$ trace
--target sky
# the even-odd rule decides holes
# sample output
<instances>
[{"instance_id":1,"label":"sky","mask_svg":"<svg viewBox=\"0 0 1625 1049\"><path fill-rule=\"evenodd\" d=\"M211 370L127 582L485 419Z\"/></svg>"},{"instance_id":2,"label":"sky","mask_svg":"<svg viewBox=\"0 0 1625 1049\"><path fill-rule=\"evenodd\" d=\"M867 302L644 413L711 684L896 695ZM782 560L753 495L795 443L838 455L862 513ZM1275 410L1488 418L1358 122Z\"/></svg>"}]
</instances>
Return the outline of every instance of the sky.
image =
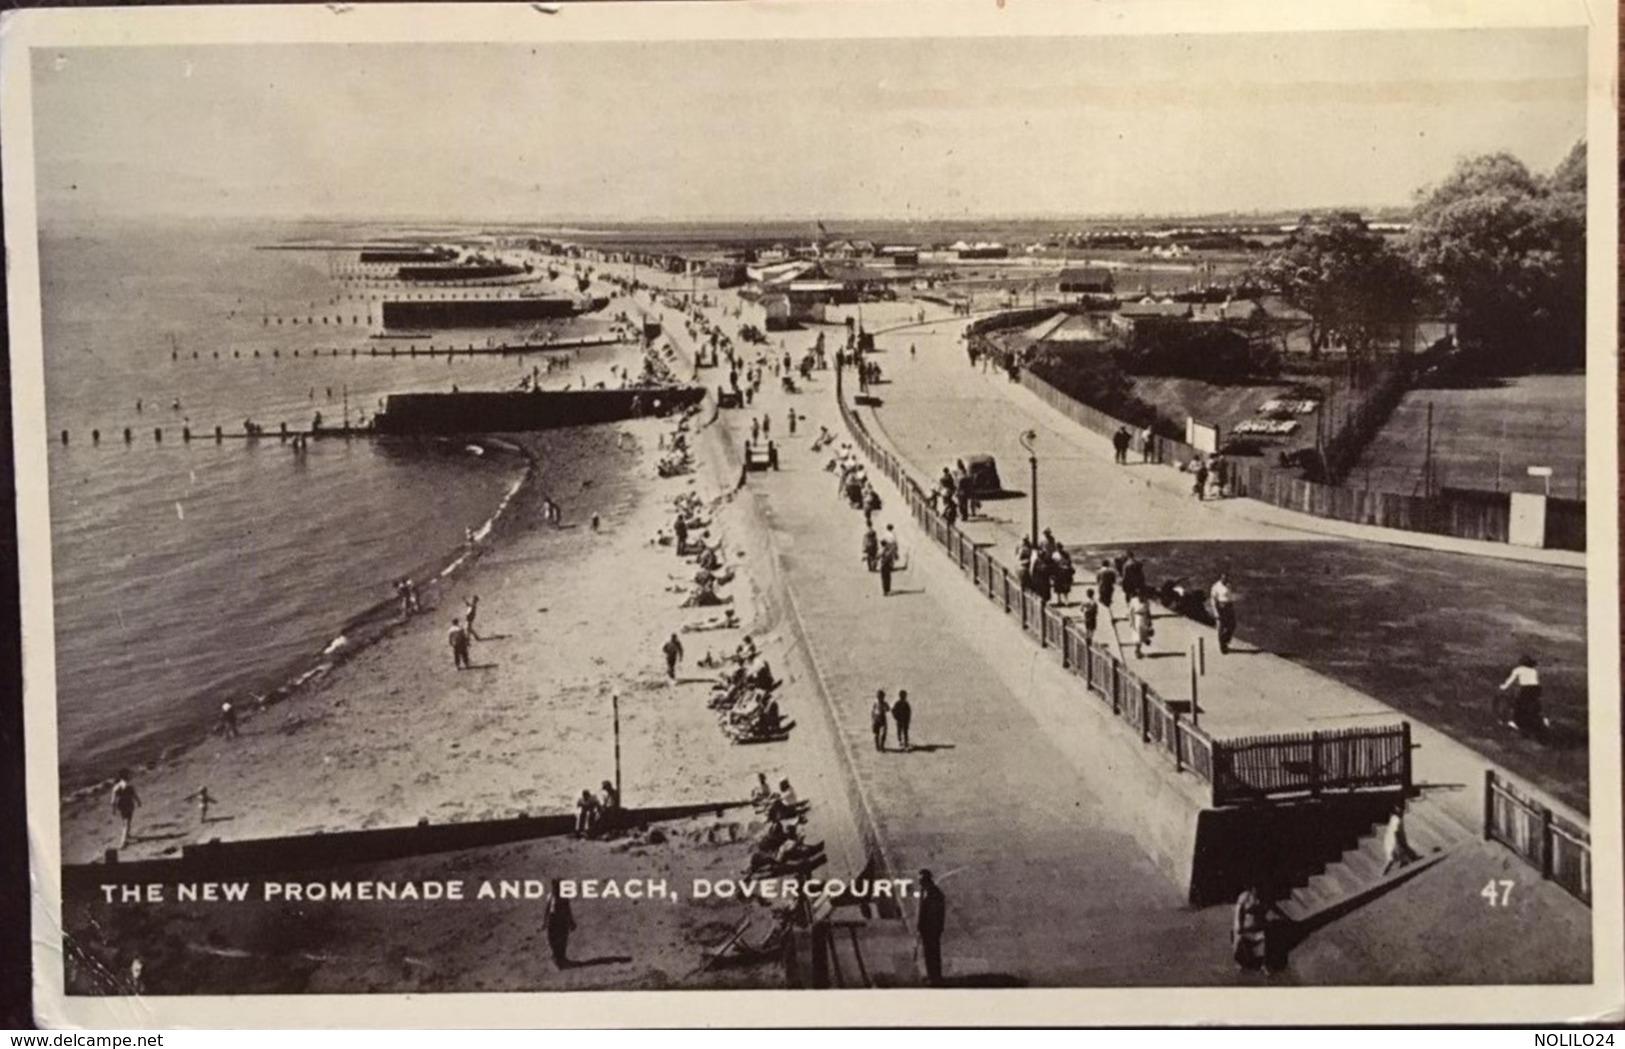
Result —
<instances>
[{"instance_id":1,"label":"sky","mask_svg":"<svg viewBox=\"0 0 1625 1049\"><path fill-rule=\"evenodd\" d=\"M35 51L33 58L36 164L41 220L189 215L294 218L429 218L527 221L794 218L911 218L1163 215L1402 205L1467 154L1507 150L1538 170L1550 170L1585 131L1585 35L1579 30L1455 30L1048 38L711 41L642 43L137 46Z\"/></svg>"}]
</instances>

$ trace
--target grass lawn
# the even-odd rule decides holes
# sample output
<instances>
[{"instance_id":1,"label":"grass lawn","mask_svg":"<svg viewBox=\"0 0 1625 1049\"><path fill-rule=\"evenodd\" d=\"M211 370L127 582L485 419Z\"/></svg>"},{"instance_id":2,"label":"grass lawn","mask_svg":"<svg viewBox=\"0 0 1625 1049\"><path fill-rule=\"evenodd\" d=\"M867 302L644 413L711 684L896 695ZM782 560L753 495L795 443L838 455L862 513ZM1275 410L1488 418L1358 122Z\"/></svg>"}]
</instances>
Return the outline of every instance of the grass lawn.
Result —
<instances>
[{"instance_id":1,"label":"grass lawn","mask_svg":"<svg viewBox=\"0 0 1625 1049\"><path fill-rule=\"evenodd\" d=\"M1168 578L1186 578L1204 588L1227 568L1239 592L1238 635L1242 640L1369 694L1496 761L1581 812L1588 812L1587 687L1584 574L1578 571L1375 544L1312 542L1184 542L1136 544L1153 587ZM1546 712L1554 724L1554 738L1547 746L1526 741L1491 717L1491 700L1517 658L1526 652L1540 662Z\"/></svg>"},{"instance_id":2,"label":"grass lawn","mask_svg":"<svg viewBox=\"0 0 1625 1049\"><path fill-rule=\"evenodd\" d=\"M1420 490L1426 453L1428 404L1433 404L1433 453L1436 486L1539 493L1544 483L1527 475L1528 466L1552 466L1552 495L1584 498L1583 476L1585 447L1585 379L1583 375L1542 375L1490 381L1480 388L1419 388L1408 393L1348 476L1348 485L1408 493Z\"/></svg>"}]
</instances>

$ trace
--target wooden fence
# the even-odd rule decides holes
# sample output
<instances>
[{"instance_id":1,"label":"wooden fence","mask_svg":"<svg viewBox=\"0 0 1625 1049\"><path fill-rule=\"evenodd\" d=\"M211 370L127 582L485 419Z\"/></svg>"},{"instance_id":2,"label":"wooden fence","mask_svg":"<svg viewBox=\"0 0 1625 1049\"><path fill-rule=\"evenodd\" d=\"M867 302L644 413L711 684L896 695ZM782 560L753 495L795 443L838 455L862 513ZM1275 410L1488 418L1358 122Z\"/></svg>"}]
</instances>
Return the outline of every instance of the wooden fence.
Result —
<instances>
[{"instance_id":1,"label":"wooden fence","mask_svg":"<svg viewBox=\"0 0 1625 1049\"><path fill-rule=\"evenodd\" d=\"M1488 768L1485 774L1484 801L1484 838L1502 843L1532 867L1589 906L1592 900L1590 832L1581 820L1556 813L1531 792Z\"/></svg>"},{"instance_id":2,"label":"wooden fence","mask_svg":"<svg viewBox=\"0 0 1625 1049\"><path fill-rule=\"evenodd\" d=\"M1097 641L1084 633L1081 617L1052 606L1021 586L1017 575L933 509L927 492L909 475L900 460L872 438L860 417L845 404L841 367L836 369L836 395L840 413L857 446L899 489L915 522L996 608L1011 616L1042 648L1055 654L1063 667L1082 681L1085 695L1094 697L1183 773L1190 773L1208 785L1213 805L1239 804L1330 791L1411 786L1410 725L1215 741L1192 719L1189 700L1167 700Z\"/></svg>"},{"instance_id":3,"label":"wooden fence","mask_svg":"<svg viewBox=\"0 0 1625 1049\"><path fill-rule=\"evenodd\" d=\"M1023 369L1019 380L1050 407L1091 432L1109 437L1127 425L1132 433L1139 433L1142 428L1132 426L1065 393L1027 369ZM1185 465L1200 454L1192 445L1153 433L1153 461Z\"/></svg>"},{"instance_id":4,"label":"wooden fence","mask_svg":"<svg viewBox=\"0 0 1625 1049\"><path fill-rule=\"evenodd\" d=\"M1396 785L1409 792L1411 739L1409 722L1395 726L1282 734L1226 740L1214 782L1215 796L1231 802L1294 794L1318 795L1323 792Z\"/></svg>"}]
</instances>

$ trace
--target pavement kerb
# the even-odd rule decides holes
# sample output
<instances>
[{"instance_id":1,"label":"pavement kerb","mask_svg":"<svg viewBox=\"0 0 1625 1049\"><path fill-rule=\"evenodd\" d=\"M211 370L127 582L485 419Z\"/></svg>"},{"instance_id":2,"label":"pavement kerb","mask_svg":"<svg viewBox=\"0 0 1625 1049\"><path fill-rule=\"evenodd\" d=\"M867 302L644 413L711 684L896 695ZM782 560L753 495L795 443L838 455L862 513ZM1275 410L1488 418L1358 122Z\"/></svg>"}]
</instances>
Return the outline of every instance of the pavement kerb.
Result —
<instances>
[{"instance_id":1,"label":"pavement kerb","mask_svg":"<svg viewBox=\"0 0 1625 1049\"><path fill-rule=\"evenodd\" d=\"M841 730L832 695L815 645L805 626L794 585L785 571L773 528L762 517L760 498L752 493L751 515L757 525L758 541L769 550L772 576L771 585L784 592L788 624L795 639L803 649L842 770L844 784L866 855L863 866L854 865L851 873L854 878L866 869L874 879L890 877L894 867L879 831L872 804L863 783L854 766L850 748ZM724 437L727 428L717 412L712 418L719 424L713 430L720 454L731 463L736 457L731 451L734 442ZM901 914L887 914L897 906L893 902L891 908L877 903L876 910L881 918L901 922ZM675 346L679 342L674 333L670 338Z\"/></svg>"}]
</instances>

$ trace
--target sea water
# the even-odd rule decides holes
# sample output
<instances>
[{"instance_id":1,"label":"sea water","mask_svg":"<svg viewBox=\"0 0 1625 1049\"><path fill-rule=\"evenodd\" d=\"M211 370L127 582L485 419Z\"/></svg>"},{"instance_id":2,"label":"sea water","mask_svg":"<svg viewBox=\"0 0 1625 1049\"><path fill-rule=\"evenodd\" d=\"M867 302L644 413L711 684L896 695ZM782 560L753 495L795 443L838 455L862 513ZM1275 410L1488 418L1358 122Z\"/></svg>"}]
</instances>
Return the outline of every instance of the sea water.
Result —
<instances>
[{"instance_id":1,"label":"sea water","mask_svg":"<svg viewBox=\"0 0 1625 1049\"><path fill-rule=\"evenodd\" d=\"M394 578L431 574L486 520L523 474L524 461L455 442L386 442L324 438L297 452L275 437L279 422L304 430L318 411L328 426L375 411L387 392L511 387L537 363L537 358L369 357L368 348L400 344L374 339L364 316L379 290L339 282L335 267L356 253L256 250L256 246L302 236L365 237L366 230L173 224L59 226L44 230L40 242L60 760L64 789L92 783L200 733L226 698L242 702L310 664L349 623L391 601ZM237 432L248 417L267 428L262 440L214 442L214 426Z\"/></svg>"}]
</instances>

